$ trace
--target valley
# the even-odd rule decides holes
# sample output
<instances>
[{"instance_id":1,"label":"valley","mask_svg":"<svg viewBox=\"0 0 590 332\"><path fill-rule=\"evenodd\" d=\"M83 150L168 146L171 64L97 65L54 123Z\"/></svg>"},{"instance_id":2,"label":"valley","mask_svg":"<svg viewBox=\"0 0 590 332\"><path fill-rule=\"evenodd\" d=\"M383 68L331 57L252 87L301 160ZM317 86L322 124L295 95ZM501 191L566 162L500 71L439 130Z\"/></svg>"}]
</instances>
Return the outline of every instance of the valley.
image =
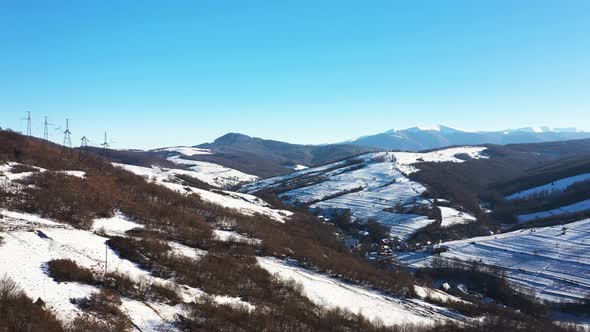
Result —
<instances>
[{"instance_id":1,"label":"valley","mask_svg":"<svg viewBox=\"0 0 590 332\"><path fill-rule=\"evenodd\" d=\"M450 167L453 171L474 164L498 162L494 148L483 146L454 147L422 152L369 152L319 166L293 170L290 174L261 179L223 165L190 159L195 156L215 154L204 148L179 147L132 153L134 163L121 163L131 152L113 151L105 154L120 156L107 162L90 151L61 152L59 147L4 132L4 139L23 151L17 158L10 149L3 152L5 162L1 166L0 270L33 301L42 300L45 309L65 326L87 324L107 330L188 331L226 326L250 328L265 321L265 308L273 308L291 324L317 324L297 316L309 310L348 327L354 320L364 330L395 330L402 325L422 332L445 325L450 329L478 325L486 317L514 315L513 320L485 324L534 324L528 320L534 301L582 303L590 290L587 255L590 235L586 219L558 226L534 227L510 231L510 225L489 223L495 212L478 205L476 210L453 200L453 195L438 196L435 185L418 180L424 167ZM461 294L452 278L424 280L417 271L461 266L462 262L501 269L501 278L523 296L520 304L501 305L508 300L471 285ZM198 323L205 307L211 317L237 313L251 318L224 322L214 320ZM570 193L570 186L587 181L583 174L556 181L560 193ZM520 190L513 198L520 199L546 191L543 185ZM280 288L298 305L290 310L277 305L281 301ZM93 303L118 306L119 310L103 317ZM444 241L441 234L448 233L457 239ZM450 291L440 285L446 281L452 284ZM482 293L486 301L472 296Z\"/></svg>"}]
</instances>

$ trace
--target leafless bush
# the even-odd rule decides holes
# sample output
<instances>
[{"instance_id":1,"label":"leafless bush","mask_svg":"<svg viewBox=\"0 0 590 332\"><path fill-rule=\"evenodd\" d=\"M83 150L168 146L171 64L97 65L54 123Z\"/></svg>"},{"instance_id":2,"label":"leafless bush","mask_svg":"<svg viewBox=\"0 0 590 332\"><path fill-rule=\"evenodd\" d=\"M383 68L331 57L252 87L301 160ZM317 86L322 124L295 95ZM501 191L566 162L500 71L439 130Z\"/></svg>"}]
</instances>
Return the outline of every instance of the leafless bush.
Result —
<instances>
[{"instance_id":1,"label":"leafless bush","mask_svg":"<svg viewBox=\"0 0 590 332\"><path fill-rule=\"evenodd\" d=\"M91 270L78 266L73 260L67 259L59 259L55 260L52 260L47 263L47 271L50 276L57 282L67 282L71 281L84 283L91 284L95 283L95 278Z\"/></svg>"},{"instance_id":2,"label":"leafless bush","mask_svg":"<svg viewBox=\"0 0 590 332\"><path fill-rule=\"evenodd\" d=\"M104 289L99 292L93 294L87 298L77 299L74 302L84 311L90 314L101 322L107 328L106 331L116 332L129 330L132 326L130 319L118 308L122 303L119 296L111 291Z\"/></svg>"}]
</instances>

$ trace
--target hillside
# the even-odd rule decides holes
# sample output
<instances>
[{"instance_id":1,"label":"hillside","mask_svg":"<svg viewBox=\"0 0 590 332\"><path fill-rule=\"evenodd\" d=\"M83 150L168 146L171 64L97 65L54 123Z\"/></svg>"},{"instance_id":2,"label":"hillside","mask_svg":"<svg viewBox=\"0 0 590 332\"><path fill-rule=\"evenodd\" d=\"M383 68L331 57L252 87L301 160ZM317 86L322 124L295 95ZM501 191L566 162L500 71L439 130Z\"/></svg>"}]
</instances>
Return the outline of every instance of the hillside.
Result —
<instances>
[{"instance_id":1,"label":"hillside","mask_svg":"<svg viewBox=\"0 0 590 332\"><path fill-rule=\"evenodd\" d=\"M472 260L476 265L502 269L511 283L547 302L556 304L565 301L584 301L590 296L589 279L585 277L588 264L583 258L589 249L584 244L590 240L586 231L588 203L588 171L585 153L589 140L567 142L501 146L457 147L419 152L392 152L370 153L338 162L244 185L241 191L262 195L272 192L289 205L302 207L336 225L346 234L349 245L358 249L369 259L380 260L393 259L413 268L431 268L433 262L450 261L455 265L452 275L458 275ZM507 223L513 218L523 221L519 226L528 230L509 233L515 227ZM571 206L559 206L559 202L576 203ZM525 214L527 208L534 214L530 216ZM530 200L523 204L523 197Z\"/></svg>"},{"instance_id":2,"label":"hillside","mask_svg":"<svg viewBox=\"0 0 590 332\"><path fill-rule=\"evenodd\" d=\"M375 149L346 144L323 145L301 145L257 138L235 133L230 133L216 139L213 143L200 144L196 147L215 151L211 154L195 155L192 159L216 163L262 177L266 177L288 173L299 167L311 167L331 162L370 151Z\"/></svg>"},{"instance_id":3,"label":"hillside","mask_svg":"<svg viewBox=\"0 0 590 332\"><path fill-rule=\"evenodd\" d=\"M423 289L406 272L377 268L344 248L332 228L307 215L277 210L256 197L214 189L209 190L192 187L188 177L181 178L171 170L125 165L112 165L93 154L64 148L3 130L0 134L0 158L2 162L0 238L0 270L4 275L0 289L11 289L9 293L1 293L0 312L26 310L41 302L38 315L28 318L25 313L0 322L9 331L21 331L10 327L28 323L30 331L132 331L180 330L185 331L286 329L324 330L323 325L340 330L354 329L397 331L394 326L382 328L375 319L392 324L417 324L416 329L428 330L433 322L449 324L470 319L443 307L429 303L427 295L416 295L415 289ZM331 292L326 283L351 285L347 296L328 303L319 299L317 292ZM383 309L365 318L342 310L358 298L369 296L358 308L360 312L376 306ZM284 278L291 277L294 268L317 279L300 286ZM30 305L17 305L15 301L24 301Z\"/></svg>"},{"instance_id":4,"label":"hillside","mask_svg":"<svg viewBox=\"0 0 590 332\"><path fill-rule=\"evenodd\" d=\"M217 330L390 331L470 331L482 328L508 330L517 325L529 330L567 331L552 324L544 310L537 314L527 308L538 306L528 299L512 307L491 305L475 298L462 298L431 287L431 282L415 278L401 267L367 259L345 246L346 234L336 227L306 213L272 205L258 197L207 186L198 177L207 175L207 171L162 167L147 167L110 162L90 152L65 148L3 130L0 134L0 216L0 270L4 276L0 283L0 302L0 312L19 312L0 322L9 331L22 331L15 326L26 326L29 331L205 331ZM458 148L454 150L421 154L397 154L399 178L416 171L413 165L419 160L462 162L457 157L485 158L482 148ZM366 168L363 182L392 171L381 169L389 155L376 153L356 159L356 170ZM454 223L468 218L463 214L443 209L443 221ZM182 150L183 155L204 152L199 150ZM491 301L506 302L504 297L496 297Z\"/></svg>"}]
</instances>

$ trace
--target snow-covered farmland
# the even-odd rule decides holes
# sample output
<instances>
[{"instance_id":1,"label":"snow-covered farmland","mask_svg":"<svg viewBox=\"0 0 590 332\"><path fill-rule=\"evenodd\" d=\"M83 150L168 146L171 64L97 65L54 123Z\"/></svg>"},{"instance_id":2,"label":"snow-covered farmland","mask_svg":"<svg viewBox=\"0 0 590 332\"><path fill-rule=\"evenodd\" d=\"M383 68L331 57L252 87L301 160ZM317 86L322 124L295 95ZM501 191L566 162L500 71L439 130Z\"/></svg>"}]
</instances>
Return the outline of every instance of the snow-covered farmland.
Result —
<instances>
[{"instance_id":1,"label":"snow-covered farmland","mask_svg":"<svg viewBox=\"0 0 590 332\"><path fill-rule=\"evenodd\" d=\"M555 191L559 192L563 191L573 184L579 182L590 180L590 173L577 174L578 175L565 178L549 183L539 186L531 188L512 194L505 198L509 200L525 198L539 193L546 192L550 193Z\"/></svg>"},{"instance_id":2,"label":"snow-covered farmland","mask_svg":"<svg viewBox=\"0 0 590 332\"><path fill-rule=\"evenodd\" d=\"M447 309L429 304L421 300L413 299L402 299L389 296L362 287L349 284L329 277L323 274L310 271L274 258L257 258L260 266L284 279L292 279L301 284L307 297L318 304L331 308L339 307L348 309L354 313L360 313L374 321L380 321L387 325L414 324L433 324L438 321L449 320L464 320L463 316L452 312ZM445 299L451 298L441 293L436 295Z\"/></svg>"},{"instance_id":3,"label":"snow-covered farmland","mask_svg":"<svg viewBox=\"0 0 590 332\"><path fill-rule=\"evenodd\" d=\"M175 176L179 174L198 173L193 171L187 171L175 169L165 169L154 167L151 168L131 165L119 164L114 164L145 178L149 181L165 186L170 189L182 193L193 193L198 195L205 201L228 208L238 210L242 213L250 215L261 214L281 222L284 222L288 217L292 215L292 212L284 210L274 209L267 203L261 199L255 196L247 194L220 190L210 191L185 185Z\"/></svg>"},{"instance_id":4,"label":"snow-covered farmland","mask_svg":"<svg viewBox=\"0 0 590 332\"><path fill-rule=\"evenodd\" d=\"M590 294L590 218L562 226L557 226L520 230L512 232L501 234L443 243L442 245L448 247L449 251L441 254L441 258L447 258L465 260L474 260L485 264L497 266L505 269L508 279L515 284L532 289L541 299L549 301L568 301L582 299ZM407 264L414 267L428 266L432 262L433 256L423 252L405 252L398 255L398 259Z\"/></svg>"}]
</instances>

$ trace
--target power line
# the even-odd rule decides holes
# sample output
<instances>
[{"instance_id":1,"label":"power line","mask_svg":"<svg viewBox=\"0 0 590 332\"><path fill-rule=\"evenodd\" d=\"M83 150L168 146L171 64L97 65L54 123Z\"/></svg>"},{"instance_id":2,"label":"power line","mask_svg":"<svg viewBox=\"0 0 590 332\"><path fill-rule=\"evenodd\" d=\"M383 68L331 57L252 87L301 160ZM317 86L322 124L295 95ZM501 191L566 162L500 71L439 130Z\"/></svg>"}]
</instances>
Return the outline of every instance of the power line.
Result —
<instances>
[{"instance_id":1,"label":"power line","mask_svg":"<svg viewBox=\"0 0 590 332\"><path fill-rule=\"evenodd\" d=\"M72 147L71 138L71 132L69 129L69 119L66 119L66 128L64 132L64 140L63 145L71 148Z\"/></svg>"}]
</instances>

